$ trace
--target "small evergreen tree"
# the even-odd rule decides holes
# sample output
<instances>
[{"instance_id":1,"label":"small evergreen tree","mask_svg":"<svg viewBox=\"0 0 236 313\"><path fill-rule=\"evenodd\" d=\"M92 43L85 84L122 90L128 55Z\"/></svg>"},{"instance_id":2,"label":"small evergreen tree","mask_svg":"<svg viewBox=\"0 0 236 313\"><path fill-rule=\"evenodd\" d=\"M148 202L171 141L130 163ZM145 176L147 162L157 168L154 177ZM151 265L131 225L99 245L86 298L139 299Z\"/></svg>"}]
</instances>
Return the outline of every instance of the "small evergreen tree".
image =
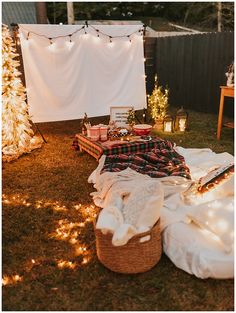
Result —
<instances>
[{"instance_id":1,"label":"small evergreen tree","mask_svg":"<svg viewBox=\"0 0 236 313\"><path fill-rule=\"evenodd\" d=\"M163 120L167 113L168 103L168 97L169 93L168 89L165 89L164 93L162 90L162 86L158 86L157 74L156 76L155 74L155 83L153 91L151 95L149 96L148 97L148 106L151 116L154 120L154 121L159 120Z\"/></svg>"},{"instance_id":2,"label":"small evergreen tree","mask_svg":"<svg viewBox=\"0 0 236 313\"><path fill-rule=\"evenodd\" d=\"M134 109L130 109L128 112L127 121L130 127L133 127L135 124L135 113Z\"/></svg>"},{"instance_id":3,"label":"small evergreen tree","mask_svg":"<svg viewBox=\"0 0 236 313\"><path fill-rule=\"evenodd\" d=\"M42 145L42 141L35 137L30 123L28 111L28 106L26 102L25 88L23 86L20 77L21 73L16 68L21 64L15 59L18 55L15 46L7 26L3 25L2 28L2 151L3 155L2 157L3 161L10 161L18 158L21 154L29 152L32 150Z\"/></svg>"}]
</instances>

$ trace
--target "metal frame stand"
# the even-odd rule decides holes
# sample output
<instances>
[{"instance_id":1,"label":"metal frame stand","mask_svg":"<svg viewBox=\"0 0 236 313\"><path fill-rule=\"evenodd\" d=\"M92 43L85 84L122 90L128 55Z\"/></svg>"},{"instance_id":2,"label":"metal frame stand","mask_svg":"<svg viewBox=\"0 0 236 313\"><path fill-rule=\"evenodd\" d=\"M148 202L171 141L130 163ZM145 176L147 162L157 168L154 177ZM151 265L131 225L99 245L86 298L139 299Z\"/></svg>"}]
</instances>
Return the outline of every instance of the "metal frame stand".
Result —
<instances>
[{"instance_id":1,"label":"metal frame stand","mask_svg":"<svg viewBox=\"0 0 236 313\"><path fill-rule=\"evenodd\" d=\"M37 132L38 132L43 140L45 144L46 142L47 144L47 142L45 138L39 128L37 124L35 124L31 119L30 121L32 124L36 129L35 135Z\"/></svg>"}]
</instances>

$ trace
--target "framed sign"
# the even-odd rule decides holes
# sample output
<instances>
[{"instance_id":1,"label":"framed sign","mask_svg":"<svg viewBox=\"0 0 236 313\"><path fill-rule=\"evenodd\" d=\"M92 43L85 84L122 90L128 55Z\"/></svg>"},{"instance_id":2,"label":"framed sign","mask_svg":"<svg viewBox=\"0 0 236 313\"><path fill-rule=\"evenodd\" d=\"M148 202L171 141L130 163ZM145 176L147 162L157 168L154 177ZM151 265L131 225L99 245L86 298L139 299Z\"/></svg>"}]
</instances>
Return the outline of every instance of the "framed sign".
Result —
<instances>
[{"instance_id":1,"label":"framed sign","mask_svg":"<svg viewBox=\"0 0 236 313\"><path fill-rule=\"evenodd\" d=\"M119 106L121 107L115 106L117 107L113 106L115 107L110 107L110 121L115 122L117 127L126 127L128 126L127 119L129 110L134 108L131 106Z\"/></svg>"}]
</instances>

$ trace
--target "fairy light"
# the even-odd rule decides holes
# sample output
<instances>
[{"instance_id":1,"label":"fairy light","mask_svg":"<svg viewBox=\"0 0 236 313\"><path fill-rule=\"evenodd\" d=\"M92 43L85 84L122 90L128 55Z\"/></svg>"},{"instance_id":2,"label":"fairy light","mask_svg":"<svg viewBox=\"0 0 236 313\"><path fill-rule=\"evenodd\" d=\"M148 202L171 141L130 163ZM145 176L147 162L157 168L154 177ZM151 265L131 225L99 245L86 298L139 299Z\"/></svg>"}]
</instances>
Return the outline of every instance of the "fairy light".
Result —
<instances>
[{"instance_id":1,"label":"fairy light","mask_svg":"<svg viewBox=\"0 0 236 313\"><path fill-rule=\"evenodd\" d=\"M68 241L73 245L77 243L79 241L77 239L73 238Z\"/></svg>"},{"instance_id":2,"label":"fairy light","mask_svg":"<svg viewBox=\"0 0 236 313\"><path fill-rule=\"evenodd\" d=\"M209 178L207 179L209 180L204 183L204 180L202 183L202 179L200 179L197 185L197 191L200 193L204 193L216 187L223 182L224 182L224 180L228 178L232 175L234 174L234 166L235 165L231 164L228 166L220 168L222 169L217 169L215 176L212 176L211 173L212 172L208 173Z\"/></svg>"},{"instance_id":3,"label":"fairy light","mask_svg":"<svg viewBox=\"0 0 236 313\"><path fill-rule=\"evenodd\" d=\"M114 37L110 36L109 36L109 42L111 46L113 42L112 39Z\"/></svg>"},{"instance_id":4,"label":"fairy light","mask_svg":"<svg viewBox=\"0 0 236 313\"><path fill-rule=\"evenodd\" d=\"M143 24L143 27L141 29L137 30L130 34L126 35L112 36L107 34L91 25L88 25L87 20L84 25L81 27L77 29L72 33L65 35L61 35L53 37L48 37L45 35L41 34L31 31L30 32L25 29L24 27L20 26L23 30L27 31L27 35L26 39L28 40L29 39L29 35L34 35L38 36L43 37L49 40L51 46L52 44L53 46L54 40L56 40L58 38L68 37L69 35L70 41L69 40L70 44L72 41L71 36L77 33L80 33L81 30L84 30L84 37L85 39L88 38L89 33L87 32L86 27L87 29L91 28L95 31L97 40L99 37L100 39L100 35L102 35L109 38L109 42L110 46L113 46L113 42L115 42L111 39L118 38L127 38L129 43L131 44L132 42L131 36L139 34L138 38L140 37L142 41L143 39L143 31L145 26Z\"/></svg>"},{"instance_id":5,"label":"fairy light","mask_svg":"<svg viewBox=\"0 0 236 313\"><path fill-rule=\"evenodd\" d=\"M57 226L53 232L49 234L49 238L53 238L67 242L74 246L75 251L75 255L81 256L85 258L83 264L89 263L91 253L86 245L80 242L79 237L81 233L83 228L88 224L86 223L91 223L97 214L95 205L84 206L80 203L73 206L76 211L80 209L80 214L82 215L83 221L78 221L74 222L67 219L62 219L58 220ZM9 204L14 205L19 205L30 206L37 208L56 208L56 210L61 209L65 210L66 206L62 204L58 201L45 201L41 199L34 202L28 200L28 196L23 196L18 194L10 195L2 194L2 201ZM14 283L21 280L21 277L19 275L12 278L5 278L5 283L8 284L11 279ZM70 268L74 268L76 265L73 263L60 263L61 268L67 267ZM29 267L30 269L39 262L32 258L29 261ZM63 260L60 262L64 262Z\"/></svg>"},{"instance_id":6,"label":"fairy light","mask_svg":"<svg viewBox=\"0 0 236 313\"><path fill-rule=\"evenodd\" d=\"M130 39L130 35L127 36L127 37L130 43L132 42L131 37Z\"/></svg>"},{"instance_id":7,"label":"fairy light","mask_svg":"<svg viewBox=\"0 0 236 313\"><path fill-rule=\"evenodd\" d=\"M9 276L5 275L3 276L2 281L2 285L4 286L12 284L15 284L22 281L23 279L23 277L17 274L15 275Z\"/></svg>"},{"instance_id":8,"label":"fairy light","mask_svg":"<svg viewBox=\"0 0 236 313\"><path fill-rule=\"evenodd\" d=\"M57 212L57 211L61 212L59 211L63 212L64 210L64 212L68 210L65 206L62 206L56 203L54 203L53 206L53 210Z\"/></svg>"},{"instance_id":9,"label":"fairy light","mask_svg":"<svg viewBox=\"0 0 236 313\"><path fill-rule=\"evenodd\" d=\"M57 264L58 268L63 269L65 268L74 269L76 268L77 264L73 262L64 260L59 260Z\"/></svg>"},{"instance_id":10,"label":"fairy light","mask_svg":"<svg viewBox=\"0 0 236 313\"><path fill-rule=\"evenodd\" d=\"M20 43L20 39L19 32L16 37L16 43L19 47Z\"/></svg>"},{"instance_id":11,"label":"fairy light","mask_svg":"<svg viewBox=\"0 0 236 313\"><path fill-rule=\"evenodd\" d=\"M14 281L17 282L22 280L22 277L18 276L20 275L15 275L13 278Z\"/></svg>"},{"instance_id":12,"label":"fairy light","mask_svg":"<svg viewBox=\"0 0 236 313\"><path fill-rule=\"evenodd\" d=\"M86 257L83 258L82 264L84 265L88 263L90 259L90 258L86 256Z\"/></svg>"},{"instance_id":13,"label":"fairy light","mask_svg":"<svg viewBox=\"0 0 236 313\"><path fill-rule=\"evenodd\" d=\"M76 255L79 256L81 255L88 254L88 251L86 246L85 245L81 245L77 247L76 248Z\"/></svg>"},{"instance_id":14,"label":"fairy light","mask_svg":"<svg viewBox=\"0 0 236 313\"><path fill-rule=\"evenodd\" d=\"M29 122L28 105L25 100L26 94L20 78L21 73L18 69L19 65L18 61L14 59L19 56L16 52L16 48L9 31L8 27L4 26L2 28L2 107L2 154L3 152L2 161L11 161L16 159L21 155L41 146L42 142L40 140L32 141L35 139L33 131Z\"/></svg>"},{"instance_id":15,"label":"fairy light","mask_svg":"<svg viewBox=\"0 0 236 313\"><path fill-rule=\"evenodd\" d=\"M2 281L2 285L5 286L9 284L10 282L10 278L7 276L3 276Z\"/></svg>"}]
</instances>

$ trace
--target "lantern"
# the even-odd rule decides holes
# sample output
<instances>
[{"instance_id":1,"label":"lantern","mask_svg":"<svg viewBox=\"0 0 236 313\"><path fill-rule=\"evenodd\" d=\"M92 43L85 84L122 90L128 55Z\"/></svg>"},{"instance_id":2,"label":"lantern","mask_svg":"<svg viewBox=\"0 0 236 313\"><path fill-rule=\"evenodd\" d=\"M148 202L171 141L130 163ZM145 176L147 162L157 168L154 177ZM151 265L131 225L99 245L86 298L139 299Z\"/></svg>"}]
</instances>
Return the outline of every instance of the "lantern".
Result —
<instances>
[{"instance_id":1,"label":"lantern","mask_svg":"<svg viewBox=\"0 0 236 313\"><path fill-rule=\"evenodd\" d=\"M187 128L188 124L188 113L185 111L184 110L182 106L177 112L175 120L175 129L176 131L185 132Z\"/></svg>"},{"instance_id":2,"label":"lantern","mask_svg":"<svg viewBox=\"0 0 236 313\"><path fill-rule=\"evenodd\" d=\"M173 132L173 119L170 115L166 115L164 119L164 132Z\"/></svg>"}]
</instances>

